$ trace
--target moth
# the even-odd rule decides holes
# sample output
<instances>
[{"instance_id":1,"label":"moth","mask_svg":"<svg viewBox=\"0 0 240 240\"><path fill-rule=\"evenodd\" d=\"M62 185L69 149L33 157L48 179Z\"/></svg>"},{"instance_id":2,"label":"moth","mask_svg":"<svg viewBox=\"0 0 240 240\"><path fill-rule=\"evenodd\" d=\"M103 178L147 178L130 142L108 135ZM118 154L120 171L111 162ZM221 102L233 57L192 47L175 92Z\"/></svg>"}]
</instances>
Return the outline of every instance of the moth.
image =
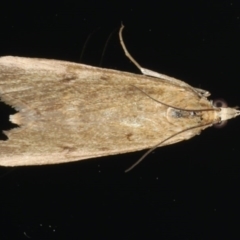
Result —
<instances>
[{"instance_id":1,"label":"moth","mask_svg":"<svg viewBox=\"0 0 240 240\"><path fill-rule=\"evenodd\" d=\"M127 50L122 38L123 25L119 30L120 42L127 57L139 68L143 75L101 68L64 61L6 56L0 58L0 96L2 101L16 109L17 113L10 116L10 121L19 126L3 133L9 138L5 141L0 141L0 165L5 166L37 165L62 163L136 151L147 149L153 149L157 147L172 144L189 139L198 134L204 129L218 123L240 115L240 111L235 108L223 107L215 107L212 101L208 100L209 92L201 89L195 88L182 81L141 67L131 56Z\"/></svg>"}]
</instances>

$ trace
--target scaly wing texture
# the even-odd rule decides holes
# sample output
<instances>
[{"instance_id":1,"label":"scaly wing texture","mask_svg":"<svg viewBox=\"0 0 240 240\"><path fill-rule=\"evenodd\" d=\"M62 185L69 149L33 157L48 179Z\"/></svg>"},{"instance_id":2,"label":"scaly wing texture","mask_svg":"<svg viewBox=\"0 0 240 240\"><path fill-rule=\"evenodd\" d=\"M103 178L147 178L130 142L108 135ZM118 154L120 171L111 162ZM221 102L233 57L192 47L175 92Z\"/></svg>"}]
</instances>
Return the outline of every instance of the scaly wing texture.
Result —
<instances>
[{"instance_id":1,"label":"scaly wing texture","mask_svg":"<svg viewBox=\"0 0 240 240\"><path fill-rule=\"evenodd\" d=\"M4 133L8 136L8 140L0 142L0 164L5 166L49 164L73 161L107 155L128 152L150 148L175 133L192 126L199 124L195 118L186 122L182 119L169 119L167 112L168 107L154 101L138 89L141 89L155 99L173 106L188 109L196 109L211 108L211 105L207 99L201 98L190 89L171 84L167 81L129 73L99 68L73 63L53 60L12 57L1 57L0 62L0 94L1 100L15 108L19 113L10 116L11 121L16 123L20 126ZM181 134L169 140L164 144L170 144L190 138L199 133L201 127ZM210 119L210 115L206 120Z\"/></svg>"}]
</instances>

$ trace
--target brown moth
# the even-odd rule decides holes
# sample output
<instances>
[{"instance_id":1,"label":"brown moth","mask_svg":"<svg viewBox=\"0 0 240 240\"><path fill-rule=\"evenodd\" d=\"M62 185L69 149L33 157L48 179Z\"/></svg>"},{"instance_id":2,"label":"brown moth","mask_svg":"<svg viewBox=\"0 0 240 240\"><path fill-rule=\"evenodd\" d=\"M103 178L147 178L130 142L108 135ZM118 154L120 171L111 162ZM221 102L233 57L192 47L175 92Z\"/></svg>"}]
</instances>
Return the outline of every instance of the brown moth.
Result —
<instances>
[{"instance_id":1,"label":"brown moth","mask_svg":"<svg viewBox=\"0 0 240 240\"><path fill-rule=\"evenodd\" d=\"M32 58L14 57L9 56L0 58L0 94L1 100L15 108L18 112L10 117L10 121L20 127L4 132L9 139L5 141L0 141L0 165L7 166L53 164L87 159L110 155L130 152L172 144L189 139L198 134L204 129L216 123L230 119L240 115L240 111L234 108L215 107L207 98L210 94L206 91L191 86L180 80L142 68L129 54L122 40L122 26L119 33L122 46L127 56L134 62L144 75L136 74L63 61Z\"/></svg>"}]
</instances>

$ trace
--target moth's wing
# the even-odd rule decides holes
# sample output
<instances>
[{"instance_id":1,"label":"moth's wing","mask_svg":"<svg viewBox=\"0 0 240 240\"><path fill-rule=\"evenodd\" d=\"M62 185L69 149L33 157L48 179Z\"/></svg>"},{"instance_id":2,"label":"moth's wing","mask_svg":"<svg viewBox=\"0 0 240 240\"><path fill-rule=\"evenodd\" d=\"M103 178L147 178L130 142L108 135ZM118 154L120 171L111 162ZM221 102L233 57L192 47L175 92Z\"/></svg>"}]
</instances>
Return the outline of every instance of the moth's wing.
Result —
<instances>
[{"instance_id":1,"label":"moth's wing","mask_svg":"<svg viewBox=\"0 0 240 240\"><path fill-rule=\"evenodd\" d=\"M156 99L169 104L184 108L199 107L199 97L191 91L168 83L143 76L106 69L95 68L90 66L53 60L20 58L14 57L2 57L0 61L0 95L2 100L17 109L18 113L10 116L10 120L20 126L4 133L9 137L7 141L0 141L0 165L25 165L48 164L73 161L107 155L128 152L150 148L163 140L170 135L181 130L185 127L183 122L169 122L166 112L167 107L152 100L135 87L142 89ZM201 129L173 138L164 144L168 144L187 139L198 133ZM192 99L191 103L184 100L188 97ZM208 104L203 102L203 107Z\"/></svg>"}]
</instances>

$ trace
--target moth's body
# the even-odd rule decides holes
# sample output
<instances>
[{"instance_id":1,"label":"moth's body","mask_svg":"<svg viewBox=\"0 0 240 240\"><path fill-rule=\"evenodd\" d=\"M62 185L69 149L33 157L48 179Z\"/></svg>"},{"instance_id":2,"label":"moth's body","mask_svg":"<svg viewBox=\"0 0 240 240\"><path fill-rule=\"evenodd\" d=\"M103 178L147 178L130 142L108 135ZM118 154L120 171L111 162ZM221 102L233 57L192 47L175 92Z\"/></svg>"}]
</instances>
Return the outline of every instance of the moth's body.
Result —
<instances>
[{"instance_id":1,"label":"moth's body","mask_svg":"<svg viewBox=\"0 0 240 240\"><path fill-rule=\"evenodd\" d=\"M226 108L231 112L224 115L222 109L213 107L211 102L206 98L206 91L194 88L182 81L168 77L155 78L142 75L94 67L81 64L52 60L15 57L0 57L0 94L1 100L15 108L19 112L10 116L10 121L20 126L5 132L9 140L0 142L0 165L9 166L50 164L74 161L102 156L136 151L150 148L167 139L162 145L172 144L192 137L200 133L200 131L216 122L237 116L239 112L234 109ZM168 138L178 132L182 132L169 139Z\"/></svg>"},{"instance_id":2,"label":"moth's body","mask_svg":"<svg viewBox=\"0 0 240 240\"><path fill-rule=\"evenodd\" d=\"M11 116L9 120L21 126L5 132L9 140L0 142L0 164L5 165L16 165L21 158L21 165L30 164L49 164L54 157L59 162L73 161L101 156L135 151L150 148L171 135L191 126L201 126L190 131L186 131L164 143L169 144L190 138L200 133L202 125L216 121L217 111L198 112L193 114L162 105L154 101L137 89L142 89L154 99L182 109L206 109L213 108L212 104L205 97L201 97L189 88L171 84L165 80L129 73L93 67L85 65L67 62L52 60L11 57L2 57L0 61L0 92L2 101L14 107L19 112Z\"/></svg>"}]
</instances>

